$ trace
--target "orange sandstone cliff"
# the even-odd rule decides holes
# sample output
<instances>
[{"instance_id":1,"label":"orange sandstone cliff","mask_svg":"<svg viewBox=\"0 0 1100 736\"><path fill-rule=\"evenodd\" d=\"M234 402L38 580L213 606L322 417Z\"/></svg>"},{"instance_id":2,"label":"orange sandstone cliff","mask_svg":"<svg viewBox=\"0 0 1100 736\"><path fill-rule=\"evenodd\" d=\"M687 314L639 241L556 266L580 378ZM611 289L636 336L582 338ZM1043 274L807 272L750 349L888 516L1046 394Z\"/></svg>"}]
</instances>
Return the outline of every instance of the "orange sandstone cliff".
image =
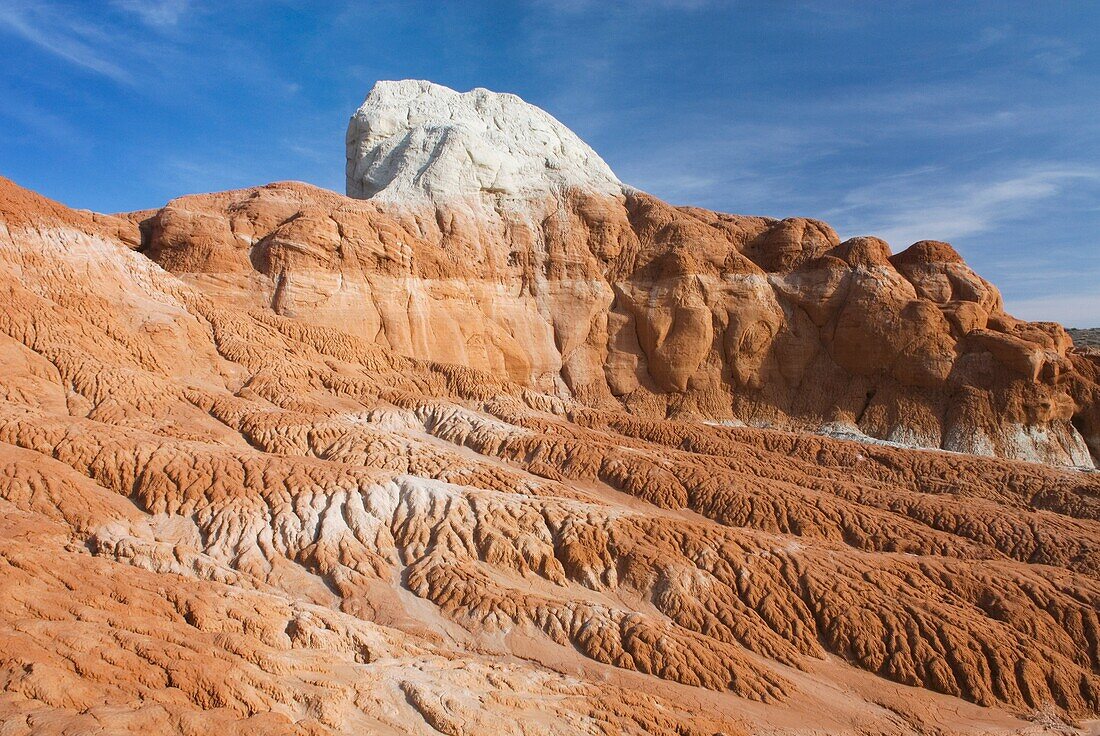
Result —
<instances>
[{"instance_id":1,"label":"orange sandstone cliff","mask_svg":"<svg viewBox=\"0 0 1100 736\"><path fill-rule=\"evenodd\" d=\"M1019 322L1004 314L998 294L943 243L921 242L896 255L874 237L843 242L823 222L731 216L669 205L623 186L549 122L527 122L535 139L512 141L515 99L476 90L466 102L425 83L400 83L367 100L349 129L349 198L293 182L175 200L159 211L117 217L71 210L0 179L0 734L123 733L1043 734L1095 727L1100 701L1100 474L1056 466L1094 462L1099 363L1072 350L1060 326ZM971 451L960 454L865 443L737 423L801 427L831 425L902 443Z\"/></svg>"},{"instance_id":2,"label":"orange sandstone cliff","mask_svg":"<svg viewBox=\"0 0 1100 736\"><path fill-rule=\"evenodd\" d=\"M968 268L950 244L922 240L893 255L888 244L874 237L841 239L822 221L738 216L675 206L620 184L595 153L548 115L513 97L479 90L462 95L426 82L379 83L349 127L349 193L371 198L362 203L308 186L288 183L174 200L143 222L143 252L163 267L220 300L334 328L407 356L459 364L593 406L647 417L738 421L755 425L836 430L916 446L1093 468L1100 450L1100 403L1093 359L1072 355L1072 341L1059 324L1022 322L1005 313L999 291ZM498 120L512 120L514 129L498 130Z\"/></svg>"}]
</instances>

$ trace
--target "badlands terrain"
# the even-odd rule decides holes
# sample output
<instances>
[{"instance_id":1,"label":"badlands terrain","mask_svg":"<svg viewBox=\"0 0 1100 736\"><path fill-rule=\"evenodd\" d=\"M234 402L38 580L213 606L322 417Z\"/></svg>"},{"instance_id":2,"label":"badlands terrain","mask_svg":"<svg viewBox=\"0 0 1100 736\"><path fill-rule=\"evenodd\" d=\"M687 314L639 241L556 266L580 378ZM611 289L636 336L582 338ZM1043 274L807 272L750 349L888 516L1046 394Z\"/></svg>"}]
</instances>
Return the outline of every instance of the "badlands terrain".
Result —
<instances>
[{"instance_id":1,"label":"badlands terrain","mask_svg":"<svg viewBox=\"0 0 1100 736\"><path fill-rule=\"evenodd\" d=\"M1067 331L1076 346L1080 348L1089 348L1100 349L1100 328L1069 328Z\"/></svg>"},{"instance_id":2,"label":"badlands terrain","mask_svg":"<svg viewBox=\"0 0 1100 736\"><path fill-rule=\"evenodd\" d=\"M892 247L874 236L843 240L823 221L731 215L671 205L621 183L596 153L550 116L514 97L409 81L378 84L350 121L347 139L347 196L294 182L175 199L160 209L112 216L70 209L0 178L0 733L356 734L1066 734L1097 731L1100 684L1100 355L1077 347L1058 324L1021 322L1006 314L999 294L942 241Z\"/></svg>"}]
</instances>

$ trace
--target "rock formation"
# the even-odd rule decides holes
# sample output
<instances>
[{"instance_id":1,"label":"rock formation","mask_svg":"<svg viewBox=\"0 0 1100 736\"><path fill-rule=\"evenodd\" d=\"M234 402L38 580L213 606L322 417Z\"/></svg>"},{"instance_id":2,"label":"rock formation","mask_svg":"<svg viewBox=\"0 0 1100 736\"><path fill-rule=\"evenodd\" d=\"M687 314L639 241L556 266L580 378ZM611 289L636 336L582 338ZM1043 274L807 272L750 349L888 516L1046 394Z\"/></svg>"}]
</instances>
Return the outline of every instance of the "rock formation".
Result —
<instances>
[{"instance_id":1,"label":"rock formation","mask_svg":"<svg viewBox=\"0 0 1100 736\"><path fill-rule=\"evenodd\" d=\"M426 203L480 204L487 198L509 210L556 195L564 189L580 188L590 192L618 196L624 188L604 161L585 143L550 115L515 96L478 89L462 94L428 81L378 82L351 120L347 135L347 195L358 199L376 198L403 206Z\"/></svg>"},{"instance_id":2,"label":"rock formation","mask_svg":"<svg viewBox=\"0 0 1100 736\"><path fill-rule=\"evenodd\" d=\"M379 83L352 119L348 133L348 194L369 199L361 204L305 185L287 184L176 199L144 222L144 252L160 265L217 298L334 328L410 357L457 363L601 409L623 409L640 417L700 419L799 429L828 428L916 446L1093 468L1100 449L1100 404L1091 370L1071 355L1072 341L1056 323L1023 323L1005 313L998 290L971 271L949 244L923 240L896 254L877 237L840 239L829 225L815 220L736 216L671 205L621 184L594 152L550 116L513 96L475 90L464 95L428 82Z\"/></svg>"},{"instance_id":3,"label":"rock formation","mask_svg":"<svg viewBox=\"0 0 1100 736\"><path fill-rule=\"evenodd\" d=\"M1057 734L1100 713L1100 473L1010 459L1025 456L1085 464L1084 436L1096 448L1100 360L1073 350L1060 326L1018 322L1004 314L998 294L942 243L921 242L896 255L874 237L841 241L823 222L732 216L673 206L621 186L593 153L546 115L510 98L401 82L375 91L352 123L350 172L367 201L292 183L176 199L159 211L112 216L72 210L0 179L0 733L583 734ZM927 451L736 424L733 419L798 426L829 422L890 440L980 451L994 457ZM545 134L523 144L516 121ZM400 116L402 94L424 99Z\"/></svg>"},{"instance_id":4,"label":"rock formation","mask_svg":"<svg viewBox=\"0 0 1100 736\"><path fill-rule=\"evenodd\" d=\"M1091 349L1095 350L1100 349L1100 328L1067 328L1067 332L1073 341L1076 347L1083 349Z\"/></svg>"}]
</instances>

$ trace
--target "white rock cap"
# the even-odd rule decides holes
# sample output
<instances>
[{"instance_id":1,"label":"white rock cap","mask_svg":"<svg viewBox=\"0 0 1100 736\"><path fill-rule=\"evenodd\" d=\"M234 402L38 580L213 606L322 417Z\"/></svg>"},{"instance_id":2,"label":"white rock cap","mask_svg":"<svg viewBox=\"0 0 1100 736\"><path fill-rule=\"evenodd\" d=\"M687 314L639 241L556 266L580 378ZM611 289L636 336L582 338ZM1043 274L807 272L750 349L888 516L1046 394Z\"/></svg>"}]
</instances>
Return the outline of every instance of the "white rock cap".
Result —
<instances>
[{"instance_id":1,"label":"white rock cap","mask_svg":"<svg viewBox=\"0 0 1100 736\"><path fill-rule=\"evenodd\" d=\"M479 87L464 94L424 80L378 81L348 124L347 141L347 196L410 204L427 201L435 204L485 195L496 200L531 200L572 187L612 195L621 195L624 187L607 165L586 143L546 112L511 94L495 93Z\"/></svg>"}]
</instances>

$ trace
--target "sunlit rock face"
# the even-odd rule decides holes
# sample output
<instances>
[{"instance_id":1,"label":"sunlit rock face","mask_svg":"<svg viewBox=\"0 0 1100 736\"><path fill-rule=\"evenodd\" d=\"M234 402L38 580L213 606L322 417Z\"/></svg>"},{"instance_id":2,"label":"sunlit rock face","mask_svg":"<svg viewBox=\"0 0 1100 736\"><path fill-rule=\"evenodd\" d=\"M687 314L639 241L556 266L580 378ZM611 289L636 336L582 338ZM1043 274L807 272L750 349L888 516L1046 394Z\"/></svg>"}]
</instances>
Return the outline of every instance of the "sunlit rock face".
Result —
<instances>
[{"instance_id":1,"label":"sunlit rock face","mask_svg":"<svg viewBox=\"0 0 1100 736\"><path fill-rule=\"evenodd\" d=\"M347 196L359 198L376 198L408 205L424 198L437 205L475 197L490 197L505 203L541 199L573 187L608 195L619 195L623 187L604 161L590 147L549 114L513 95L496 93L480 88L463 94L428 81L406 80L378 82L351 119L347 135Z\"/></svg>"},{"instance_id":2,"label":"sunlit rock face","mask_svg":"<svg viewBox=\"0 0 1100 736\"><path fill-rule=\"evenodd\" d=\"M896 257L874 238L842 243L821 223L740 218L672 207L646 196L567 195L544 282L558 289L515 290L517 272L461 261L411 216L295 183L179 199L157 212L118 218L71 210L0 179L0 720L4 733L377 734L741 734L770 732L1013 734L1096 714L1099 707L1100 475L1031 463L901 448L653 415L721 415L745 397L794 390L802 408L852 382L893 380L893 398L870 400L862 415L895 417L919 441L917 415L973 429L958 440L980 446L1019 431L1021 455L1066 407L1042 403L1042 386L1095 386L1097 365L1066 349L1056 328L1008 321L993 291L941 244L920 244ZM982 371L1032 387L1006 393L1028 423L1002 423L993 388L963 382L946 421L928 409L937 391ZM540 338L559 362L557 394L534 389Z\"/></svg>"},{"instance_id":3,"label":"sunlit rock face","mask_svg":"<svg viewBox=\"0 0 1100 736\"><path fill-rule=\"evenodd\" d=\"M350 121L346 196L294 182L178 198L158 210L114 217L73 210L0 180L0 733L642 733L1028 733L1100 710L1100 474L1054 466L1093 466L1100 449L1100 357L1075 348L1060 325L1018 321L1005 313L1000 295L946 243L922 240L898 252L875 236L843 240L822 221L732 215L672 205L621 183L595 152L551 116L513 96L409 81L378 83ZM824 429L860 443L783 430Z\"/></svg>"},{"instance_id":4,"label":"sunlit rock face","mask_svg":"<svg viewBox=\"0 0 1100 736\"><path fill-rule=\"evenodd\" d=\"M1068 353L1072 343L1059 325L1024 323L1005 314L998 290L975 274L946 242L921 241L895 255L890 245L872 236L842 242L827 224L803 218L777 220L674 207L622 184L591 149L549 115L515 97L479 89L463 94L426 81L379 82L353 117L348 129L348 194L374 203L452 263L442 279L422 278L411 263L396 293L417 294L409 309L430 311L420 322L438 330L398 349L418 357L441 356L596 406L624 408L642 416L731 420L796 428L834 427L905 444L1092 468L1100 451L1100 412L1090 366L1074 365ZM369 269L342 274L341 284L356 283L358 273Z\"/></svg>"}]
</instances>

